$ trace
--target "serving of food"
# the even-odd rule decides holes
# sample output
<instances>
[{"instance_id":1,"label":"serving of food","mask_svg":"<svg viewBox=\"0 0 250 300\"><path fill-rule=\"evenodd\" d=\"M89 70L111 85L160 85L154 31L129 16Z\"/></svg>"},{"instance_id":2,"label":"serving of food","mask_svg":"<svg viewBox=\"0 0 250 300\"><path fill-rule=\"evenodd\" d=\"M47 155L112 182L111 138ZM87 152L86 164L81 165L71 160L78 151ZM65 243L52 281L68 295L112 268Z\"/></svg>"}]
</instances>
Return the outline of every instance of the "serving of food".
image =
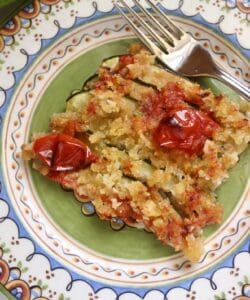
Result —
<instances>
[{"instance_id":1,"label":"serving of food","mask_svg":"<svg viewBox=\"0 0 250 300\"><path fill-rule=\"evenodd\" d=\"M237 105L222 95L216 96L208 89L204 89L198 84L179 77L156 64L154 57L138 43L130 47L128 54L110 58L103 61L97 73L84 83L81 91L73 92L67 103L65 112L53 114L50 119L50 133L33 133L31 143L23 145L22 155L25 160L32 160L32 166L43 175L69 189L73 190L77 198L83 202L92 202L99 217L104 220L119 218L132 227L144 228L154 233L163 244L171 245L176 251L181 251L192 261L198 261L203 252L202 229L211 224L219 224L222 220L223 208L216 198L215 190L228 177L228 170L236 164L240 155L246 148L250 139L250 122L245 113L249 109L247 104Z\"/></svg>"},{"instance_id":2,"label":"serving of food","mask_svg":"<svg viewBox=\"0 0 250 300\"><path fill-rule=\"evenodd\" d=\"M191 41L207 50L226 76L236 78L240 87L249 85L249 64L247 59L250 49L247 23L248 9L243 3L224 1L178 1L125 1L129 5L136 4L141 16L145 11L139 8L137 3L149 7L151 2L158 6L160 23L165 24L165 15L176 25L176 31L170 32L174 25L167 27L169 52L159 40L154 46L160 46L169 59L166 67L159 63L159 53L153 56L149 46L122 17L112 1L36 0L20 11L0 32L0 151L1 157L0 170L0 296L30 299L66 299L135 300L235 299L248 296L249 268L250 127L249 122L250 105L238 93L210 76L192 78L170 64L170 59L190 56L187 45ZM205 59L200 61L198 55L189 66L194 72L197 65L202 66ZM141 29L148 37L152 34L142 24ZM154 23L147 21L155 30ZM157 37L152 35L152 43Z\"/></svg>"}]
</instances>

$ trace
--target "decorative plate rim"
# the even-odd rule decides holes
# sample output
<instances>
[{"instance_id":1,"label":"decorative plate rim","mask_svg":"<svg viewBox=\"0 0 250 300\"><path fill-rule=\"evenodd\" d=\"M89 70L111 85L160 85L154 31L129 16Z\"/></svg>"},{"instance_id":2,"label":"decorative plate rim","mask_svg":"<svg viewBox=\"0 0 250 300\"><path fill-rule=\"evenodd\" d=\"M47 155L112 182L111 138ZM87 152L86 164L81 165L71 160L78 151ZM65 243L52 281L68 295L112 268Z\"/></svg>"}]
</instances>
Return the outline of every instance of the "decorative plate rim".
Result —
<instances>
[{"instance_id":1,"label":"decorative plate rim","mask_svg":"<svg viewBox=\"0 0 250 300\"><path fill-rule=\"evenodd\" d=\"M144 288L144 292L142 292L142 288L140 292L138 291L141 289L135 290L135 294L133 293L131 294L130 295L139 295L137 294L143 295L144 299L155 299L153 298L147 298L149 294L154 292L156 290L150 288L150 290L149 288L147 293L146 290L148 290ZM128 291L123 293L120 293L119 299L128 299L130 298L126 298L126 293L129 295ZM95 283L94 281L93 286L91 283L92 289L93 290L95 290L97 295L99 293L100 289L97 289L96 286L98 286L98 283L95 287ZM6 113L6 102L2 104L0 108L3 108L1 112L1 114L4 113ZM6 221L5 220L9 219L8 214L0 219L0 227L2 220ZM4 185L2 188L1 195L5 196L6 194ZM167 289L167 293L169 294L169 292L173 290L172 288L168 288L170 289ZM12 216L15 216L15 212L10 212ZM183 289L180 287L176 287L175 289ZM21 232L22 231L24 234L25 230L22 228ZM161 296L163 295L162 292L158 291L162 295L158 294ZM185 281L190 281L190 277ZM197 278L192 281L191 282L197 281ZM234 257L236 257L241 254L239 253ZM233 254L229 254L230 257L235 255L233 255ZM4 91L1 87L0 90L4 92ZM104 289L108 286L103 286ZM113 293L115 289L115 287L114 286L114 290L112 289ZM27 234L28 239L29 238L29 234ZM189 286L192 288L193 284ZM109 299L107 298L100 298L103 299ZM97 19L100 16L96 16ZM39 248L39 246L37 245L35 246ZM49 258L52 260L53 262L53 258ZM214 271L220 270L220 268L216 270ZM246 246L244 249L247 250ZM22 226L19 225L21 229ZM89 281L87 280L87 278L85 282ZM58 2L62 2L64 1L60 1ZM167 284L169 285L169 281ZM154 296L150 296L148 297L152 297ZM242 246L237 245L240 247ZM175 290L178 292L180 291ZM9 202L8 200L7 203ZM26 237L26 232L25 235ZM1 249L1 244L0 247Z\"/></svg>"}]
</instances>

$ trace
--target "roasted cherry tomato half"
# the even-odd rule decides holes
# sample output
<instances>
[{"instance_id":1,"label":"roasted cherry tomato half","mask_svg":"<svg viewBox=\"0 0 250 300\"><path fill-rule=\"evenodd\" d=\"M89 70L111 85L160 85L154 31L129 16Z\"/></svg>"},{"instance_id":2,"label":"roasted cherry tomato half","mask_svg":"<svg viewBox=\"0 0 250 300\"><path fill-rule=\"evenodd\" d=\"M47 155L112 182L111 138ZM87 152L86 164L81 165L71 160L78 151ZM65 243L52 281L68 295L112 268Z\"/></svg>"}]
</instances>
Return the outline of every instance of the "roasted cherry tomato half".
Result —
<instances>
[{"instance_id":1,"label":"roasted cherry tomato half","mask_svg":"<svg viewBox=\"0 0 250 300\"><path fill-rule=\"evenodd\" d=\"M97 159L94 153L92 153L88 146L79 140L68 135L59 133L61 134L50 134L43 137L39 138L35 141L33 149L38 157L45 165L49 167L51 171L73 171L78 169L86 167Z\"/></svg>"},{"instance_id":2,"label":"roasted cherry tomato half","mask_svg":"<svg viewBox=\"0 0 250 300\"><path fill-rule=\"evenodd\" d=\"M180 149L190 154L200 154L203 148L205 142L207 138L211 137L215 129L218 128L218 124L204 112L201 112L191 108L185 108L173 110L167 113L165 118L163 118L159 125L154 133L154 140L158 145L167 149Z\"/></svg>"}]
</instances>

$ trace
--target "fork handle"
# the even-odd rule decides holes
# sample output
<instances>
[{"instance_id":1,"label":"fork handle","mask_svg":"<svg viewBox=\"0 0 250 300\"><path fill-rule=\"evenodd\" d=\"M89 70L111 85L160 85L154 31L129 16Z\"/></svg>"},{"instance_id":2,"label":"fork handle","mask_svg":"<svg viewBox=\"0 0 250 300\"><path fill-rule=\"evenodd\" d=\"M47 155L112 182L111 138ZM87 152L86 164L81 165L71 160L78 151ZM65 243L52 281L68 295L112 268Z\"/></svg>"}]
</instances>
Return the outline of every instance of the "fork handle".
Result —
<instances>
[{"instance_id":1,"label":"fork handle","mask_svg":"<svg viewBox=\"0 0 250 300\"><path fill-rule=\"evenodd\" d=\"M216 65L214 77L222 82L226 83L229 86L235 91L248 101L250 102L250 87L245 85L237 79L231 75L226 72L217 65Z\"/></svg>"}]
</instances>

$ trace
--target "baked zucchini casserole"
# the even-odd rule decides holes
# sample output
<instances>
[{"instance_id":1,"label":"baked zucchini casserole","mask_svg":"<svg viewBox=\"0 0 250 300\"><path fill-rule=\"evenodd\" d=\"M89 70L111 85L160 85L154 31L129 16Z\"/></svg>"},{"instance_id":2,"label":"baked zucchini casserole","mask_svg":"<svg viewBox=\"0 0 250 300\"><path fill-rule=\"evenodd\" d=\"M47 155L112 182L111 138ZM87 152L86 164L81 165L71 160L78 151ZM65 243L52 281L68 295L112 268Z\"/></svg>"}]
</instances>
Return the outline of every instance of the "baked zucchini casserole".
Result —
<instances>
[{"instance_id":1,"label":"baked zucchini casserole","mask_svg":"<svg viewBox=\"0 0 250 300\"><path fill-rule=\"evenodd\" d=\"M192 261L198 261L203 252L202 228L210 224L219 224L222 220L223 208L216 198L215 189L228 177L228 170L237 163L239 156L246 148L250 139L250 122L245 113L249 108L248 104L237 105L222 95L216 96L209 90L205 90L199 85L171 73L157 65L154 57L140 45L134 43L129 50L129 54L111 58L103 62L96 75L90 78L84 85L81 91L74 93L67 102L66 111L52 115L50 121L51 133L34 133L31 143L23 145L22 152L24 160L32 160L33 167L43 175L67 188L73 190L77 198L83 202L92 202L99 217L104 220L110 220L115 217L120 219L130 226L143 228L154 233L163 244L171 245L176 251L181 251Z\"/></svg>"}]
</instances>

